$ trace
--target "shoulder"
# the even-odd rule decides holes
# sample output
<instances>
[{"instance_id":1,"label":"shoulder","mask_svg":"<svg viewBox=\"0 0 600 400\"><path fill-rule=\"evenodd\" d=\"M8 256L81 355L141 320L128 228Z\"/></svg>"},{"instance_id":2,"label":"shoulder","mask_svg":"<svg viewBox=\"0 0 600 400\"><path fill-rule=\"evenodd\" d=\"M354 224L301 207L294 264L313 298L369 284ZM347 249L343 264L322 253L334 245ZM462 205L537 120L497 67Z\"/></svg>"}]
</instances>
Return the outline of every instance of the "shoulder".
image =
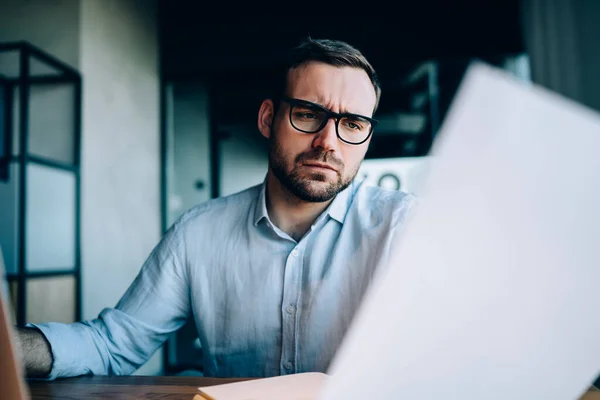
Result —
<instances>
[{"instance_id":1,"label":"shoulder","mask_svg":"<svg viewBox=\"0 0 600 400\"><path fill-rule=\"evenodd\" d=\"M162 236L160 241L153 251L153 259L159 259L157 264L164 264L164 260L170 257L176 260L178 265L185 265L187 260L194 259L196 252L200 244L214 243L213 238L221 239L230 232L237 228L241 222L248 218L249 212L256 203L260 193L261 185L257 185L237 193L203 202L191 208L181 215L167 230Z\"/></svg>"},{"instance_id":2,"label":"shoulder","mask_svg":"<svg viewBox=\"0 0 600 400\"><path fill-rule=\"evenodd\" d=\"M382 208L389 212L398 213L402 213L411 209L417 201L417 197L412 193L396 190L384 189L380 187L366 184L365 182L359 182L355 191L355 199L360 202L364 203L372 208Z\"/></svg>"},{"instance_id":3,"label":"shoulder","mask_svg":"<svg viewBox=\"0 0 600 400\"><path fill-rule=\"evenodd\" d=\"M187 211L174 223L173 228L177 230L186 230L194 227L199 224L203 225L208 222L217 222L222 223L225 216L229 220L239 220L240 217L247 216L249 211L253 208L258 199L262 185L259 184L233 194L209 200L199 204L193 207Z\"/></svg>"},{"instance_id":4,"label":"shoulder","mask_svg":"<svg viewBox=\"0 0 600 400\"><path fill-rule=\"evenodd\" d=\"M369 185L363 182L358 182L354 195L354 205L358 210L359 214L372 220L379 221L389 221L394 225L402 223L410 213L416 205L418 201L416 195L411 193L402 191L385 189L375 186Z\"/></svg>"}]
</instances>

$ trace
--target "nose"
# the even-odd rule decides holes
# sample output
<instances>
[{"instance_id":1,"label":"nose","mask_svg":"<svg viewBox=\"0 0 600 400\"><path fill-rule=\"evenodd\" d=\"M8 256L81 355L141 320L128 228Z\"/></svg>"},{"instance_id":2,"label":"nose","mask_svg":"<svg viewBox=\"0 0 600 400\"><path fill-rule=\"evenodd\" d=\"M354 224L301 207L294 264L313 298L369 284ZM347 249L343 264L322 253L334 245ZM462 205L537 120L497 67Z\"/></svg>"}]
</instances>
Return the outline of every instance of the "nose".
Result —
<instances>
[{"instance_id":1,"label":"nose","mask_svg":"<svg viewBox=\"0 0 600 400\"><path fill-rule=\"evenodd\" d=\"M320 131L316 133L312 143L313 148L321 147L325 151L337 151L339 148L339 142L337 137L335 123L335 121L332 117L327 123Z\"/></svg>"}]
</instances>

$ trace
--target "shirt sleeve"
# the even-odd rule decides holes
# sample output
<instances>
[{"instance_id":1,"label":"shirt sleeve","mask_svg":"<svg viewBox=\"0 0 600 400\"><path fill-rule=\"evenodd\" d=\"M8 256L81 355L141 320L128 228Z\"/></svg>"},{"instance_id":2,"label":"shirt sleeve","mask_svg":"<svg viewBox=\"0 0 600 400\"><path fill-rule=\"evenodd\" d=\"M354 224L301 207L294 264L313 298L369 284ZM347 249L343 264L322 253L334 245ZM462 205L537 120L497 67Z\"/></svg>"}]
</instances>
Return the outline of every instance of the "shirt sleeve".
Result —
<instances>
[{"instance_id":1,"label":"shirt sleeve","mask_svg":"<svg viewBox=\"0 0 600 400\"><path fill-rule=\"evenodd\" d=\"M97 375L127 375L132 373L149 359L152 355L164 342L170 334L184 325L188 318L190 307L189 281L186 267L184 241L175 224L165 235L151 253L143 265L138 275L115 307L103 309L96 319L69 324L55 323L30 324L27 326L38 328L45 336L50 344L54 361L50 375L45 379L52 380L58 378L92 374Z\"/></svg>"}]
</instances>

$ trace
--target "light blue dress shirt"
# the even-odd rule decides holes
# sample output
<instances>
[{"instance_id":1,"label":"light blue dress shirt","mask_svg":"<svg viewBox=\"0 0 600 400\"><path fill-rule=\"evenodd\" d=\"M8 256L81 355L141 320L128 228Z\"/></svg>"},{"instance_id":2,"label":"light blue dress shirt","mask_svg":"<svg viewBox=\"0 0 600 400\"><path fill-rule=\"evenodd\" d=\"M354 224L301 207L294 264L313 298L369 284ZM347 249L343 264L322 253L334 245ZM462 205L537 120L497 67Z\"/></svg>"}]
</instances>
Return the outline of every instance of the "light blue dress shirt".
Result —
<instances>
[{"instance_id":1,"label":"light blue dress shirt","mask_svg":"<svg viewBox=\"0 0 600 400\"><path fill-rule=\"evenodd\" d=\"M326 372L376 271L385 266L395 239L414 202L414 196L398 191L388 191L356 181L337 196L301 240L297 241L273 225L267 214L264 183L235 194L203 203L186 212L168 231L150 255L135 280L115 307L104 309L96 319L72 324L50 323L36 325L45 335L51 345L54 361L49 379L86 374L111 375L131 374L159 348L171 333L183 326L191 314L195 321L202 349L202 364L206 376L229 377L262 377L312 371Z\"/></svg>"}]
</instances>

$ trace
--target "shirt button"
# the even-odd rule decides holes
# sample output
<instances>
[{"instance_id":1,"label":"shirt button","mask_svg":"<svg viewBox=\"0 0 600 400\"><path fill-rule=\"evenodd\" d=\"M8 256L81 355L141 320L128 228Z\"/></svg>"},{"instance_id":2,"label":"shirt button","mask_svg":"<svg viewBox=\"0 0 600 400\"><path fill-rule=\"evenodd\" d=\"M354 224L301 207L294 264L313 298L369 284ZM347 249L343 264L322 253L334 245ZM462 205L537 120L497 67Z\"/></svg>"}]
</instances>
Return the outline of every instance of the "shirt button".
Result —
<instances>
[{"instance_id":1,"label":"shirt button","mask_svg":"<svg viewBox=\"0 0 600 400\"><path fill-rule=\"evenodd\" d=\"M285 367L287 370L291 370L293 366L293 364L292 363L288 361L285 365Z\"/></svg>"},{"instance_id":2,"label":"shirt button","mask_svg":"<svg viewBox=\"0 0 600 400\"><path fill-rule=\"evenodd\" d=\"M288 305L286 309L287 313L289 314L293 314L293 313L295 309L296 308L292 305Z\"/></svg>"},{"instance_id":3,"label":"shirt button","mask_svg":"<svg viewBox=\"0 0 600 400\"><path fill-rule=\"evenodd\" d=\"M295 257L297 257L299 253L300 252L296 249L295 248L292 252L292 255Z\"/></svg>"}]
</instances>

